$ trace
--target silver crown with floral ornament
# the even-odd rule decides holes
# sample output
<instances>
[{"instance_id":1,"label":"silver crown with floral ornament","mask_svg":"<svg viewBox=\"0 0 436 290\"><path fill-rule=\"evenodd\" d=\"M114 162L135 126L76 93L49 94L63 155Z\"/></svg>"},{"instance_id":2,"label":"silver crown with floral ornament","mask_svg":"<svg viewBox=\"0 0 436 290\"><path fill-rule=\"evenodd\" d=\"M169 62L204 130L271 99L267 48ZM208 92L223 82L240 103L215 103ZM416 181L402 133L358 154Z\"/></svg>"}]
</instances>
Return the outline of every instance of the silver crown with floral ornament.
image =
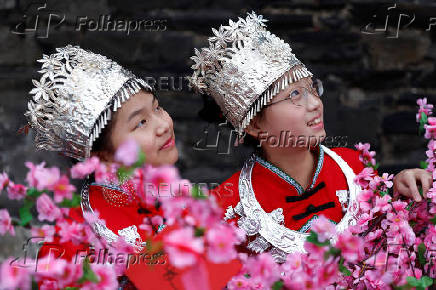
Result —
<instances>
[{"instance_id":1,"label":"silver crown with floral ornament","mask_svg":"<svg viewBox=\"0 0 436 290\"><path fill-rule=\"evenodd\" d=\"M198 92L207 94L213 97L222 110L228 121L230 121L240 135L252 119L273 97L290 84L303 78L312 76L312 74L292 52L291 46L275 35L266 30L263 17L252 12L245 19L239 18L236 22L229 20L229 26L221 26L218 30L212 29L214 36L209 38L209 47L195 50L195 56L190 58L196 63L191 68L195 71L189 79L190 83Z\"/></svg>"},{"instance_id":2,"label":"silver crown with floral ornament","mask_svg":"<svg viewBox=\"0 0 436 290\"><path fill-rule=\"evenodd\" d=\"M93 143L98 137L114 112L120 108L122 103L141 90L152 91L151 87L142 79L138 78L132 73L104 56L87 51L77 46L68 46L56 49L57 53L42 56L44 57L37 61L42 63L42 69L38 72L42 74L40 81L32 80L35 87L29 93L34 96L28 103L28 110L25 114L31 127L36 131L35 141L37 149L42 150L59 151L68 156L81 160L89 157Z\"/></svg>"}]
</instances>

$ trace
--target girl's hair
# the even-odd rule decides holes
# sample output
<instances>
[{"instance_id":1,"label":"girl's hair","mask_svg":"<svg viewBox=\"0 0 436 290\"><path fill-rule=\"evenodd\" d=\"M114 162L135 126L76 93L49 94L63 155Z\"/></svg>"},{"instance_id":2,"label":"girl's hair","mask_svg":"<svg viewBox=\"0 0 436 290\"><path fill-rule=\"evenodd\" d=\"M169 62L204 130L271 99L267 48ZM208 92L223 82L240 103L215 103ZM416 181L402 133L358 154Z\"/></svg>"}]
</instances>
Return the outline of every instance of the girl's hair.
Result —
<instances>
[{"instance_id":1,"label":"girl's hair","mask_svg":"<svg viewBox=\"0 0 436 290\"><path fill-rule=\"evenodd\" d=\"M117 112L113 112L112 115L111 120L109 120L107 124L103 129L99 137L94 142L92 147L91 152L102 151L107 151L110 153L114 153L115 149L112 143L111 138L112 131L117 118Z\"/></svg>"},{"instance_id":2,"label":"girl's hair","mask_svg":"<svg viewBox=\"0 0 436 290\"><path fill-rule=\"evenodd\" d=\"M220 108L213 99L213 98L205 94L202 95L203 103L203 107L198 114L200 118L208 122L217 124L227 122ZM248 134L245 134L244 141L244 145L253 149L259 153L261 149L259 145L259 141L254 137ZM263 109L258 112L256 116L259 118L263 118L264 114ZM231 129L235 129L228 121L227 126Z\"/></svg>"}]
</instances>

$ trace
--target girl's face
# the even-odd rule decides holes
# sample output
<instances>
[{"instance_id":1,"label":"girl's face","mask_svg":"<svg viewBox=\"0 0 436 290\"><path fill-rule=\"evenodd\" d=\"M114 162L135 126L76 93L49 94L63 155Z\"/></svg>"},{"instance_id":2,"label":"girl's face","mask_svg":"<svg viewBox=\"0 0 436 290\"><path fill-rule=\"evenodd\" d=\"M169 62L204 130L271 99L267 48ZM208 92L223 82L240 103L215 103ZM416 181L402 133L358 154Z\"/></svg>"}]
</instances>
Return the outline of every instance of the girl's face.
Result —
<instances>
[{"instance_id":1,"label":"girl's face","mask_svg":"<svg viewBox=\"0 0 436 290\"><path fill-rule=\"evenodd\" d=\"M178 151L175 145L175 136L173 128L173 122L170 116L163 108L159 106L158 101L151 93L142 90L128 99L117 112L115 123L112 128L110 139L115 150L124 142L128 139L134 139L139 145L141 149L146 155L146 163L154 166L167 165L172 165L178 160Z\"/></svg>"},{"instance_id":2,"label":"girl's face","mask_svg":"<svg viewBox=\"0 0 436 290\"><path fill-rule=\"evenodd\" d=\"M317 146L326 136L323 120L323 105L319 96L311 90L313 85L311 78L303 78L297 82L293 83L273 98L269 106L265 106L260 117L256 115L246 132L258 139L262 147L273 147L280 148ZM302 87L307 88L306 95L302 100L301 105L294 104L289 97L295 96L299 92L295 90ZM314 120L318 121L318 124L312 124Z\"/></svg>"}]
</instances>

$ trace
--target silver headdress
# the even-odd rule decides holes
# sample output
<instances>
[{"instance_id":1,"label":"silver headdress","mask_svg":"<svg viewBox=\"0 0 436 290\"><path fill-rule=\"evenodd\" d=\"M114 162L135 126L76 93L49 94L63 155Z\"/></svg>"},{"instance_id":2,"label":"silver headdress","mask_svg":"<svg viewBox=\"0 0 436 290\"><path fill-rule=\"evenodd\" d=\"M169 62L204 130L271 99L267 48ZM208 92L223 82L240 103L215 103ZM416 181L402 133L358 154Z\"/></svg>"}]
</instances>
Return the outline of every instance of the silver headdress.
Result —
<instances>
[{"instance_id":1,"label":"silver headdress","mask_svg":"<svg viewBox=\"0 0 436 290\"><path fill-rule=\"evenodd\" d=\"M221 26L218 30L212 29L214 36L209 38L209 48L195 49L195 56L190 58L196 63L191 67L194 71L192 77L189 78L191 86L195 88L201 93L205 93L212 96L220 107L226 117L241 135L254 116L276 95L288 85L312 74L294 55L290 46L278 37L266 30L263 17L252 12L244 19L240 18L235 22L229 20L229 26Z\"/></svg>"},{"instance_id":2,"label":"silver headdress","mask_svg":"<svg viewBox=\"0 0 436 290\"><path fill-rule=\"evenodd\" d=\"M113 61L101 55L84 50L77 46L68 46L56 49L57 53L49 55L43 55L43 59L38 60L42 65L42 76L40 81L32 80L35 87L29 92L34 98L28 102L28 110L25 114L31 127L36 130L35 144L37 148L54 151L60 151L65 155L81 160L89 157L93 142L97 139L102 130L110 119L112 114L127 100L141 89L148 91L152 91L151 87L143 80Z\"/></svg>"}]
</instances>

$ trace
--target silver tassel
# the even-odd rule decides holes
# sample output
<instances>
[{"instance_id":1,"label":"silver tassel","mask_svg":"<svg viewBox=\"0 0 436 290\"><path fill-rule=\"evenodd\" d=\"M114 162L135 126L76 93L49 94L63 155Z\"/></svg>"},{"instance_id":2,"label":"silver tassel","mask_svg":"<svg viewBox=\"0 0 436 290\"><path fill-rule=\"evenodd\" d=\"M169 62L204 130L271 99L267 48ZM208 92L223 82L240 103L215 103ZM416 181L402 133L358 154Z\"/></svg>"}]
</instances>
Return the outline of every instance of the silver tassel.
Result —
<instances>
[{"instance_id":1,"label":"silver tassel","mask_svg":"<svg viewBox=\"0 0 436 290\"><path fill-rule=\"evenodd\" d=\"M115 112L117 109L117 97L114 98L113 109L111 109Z\"/></svg>"}]
</instances>

